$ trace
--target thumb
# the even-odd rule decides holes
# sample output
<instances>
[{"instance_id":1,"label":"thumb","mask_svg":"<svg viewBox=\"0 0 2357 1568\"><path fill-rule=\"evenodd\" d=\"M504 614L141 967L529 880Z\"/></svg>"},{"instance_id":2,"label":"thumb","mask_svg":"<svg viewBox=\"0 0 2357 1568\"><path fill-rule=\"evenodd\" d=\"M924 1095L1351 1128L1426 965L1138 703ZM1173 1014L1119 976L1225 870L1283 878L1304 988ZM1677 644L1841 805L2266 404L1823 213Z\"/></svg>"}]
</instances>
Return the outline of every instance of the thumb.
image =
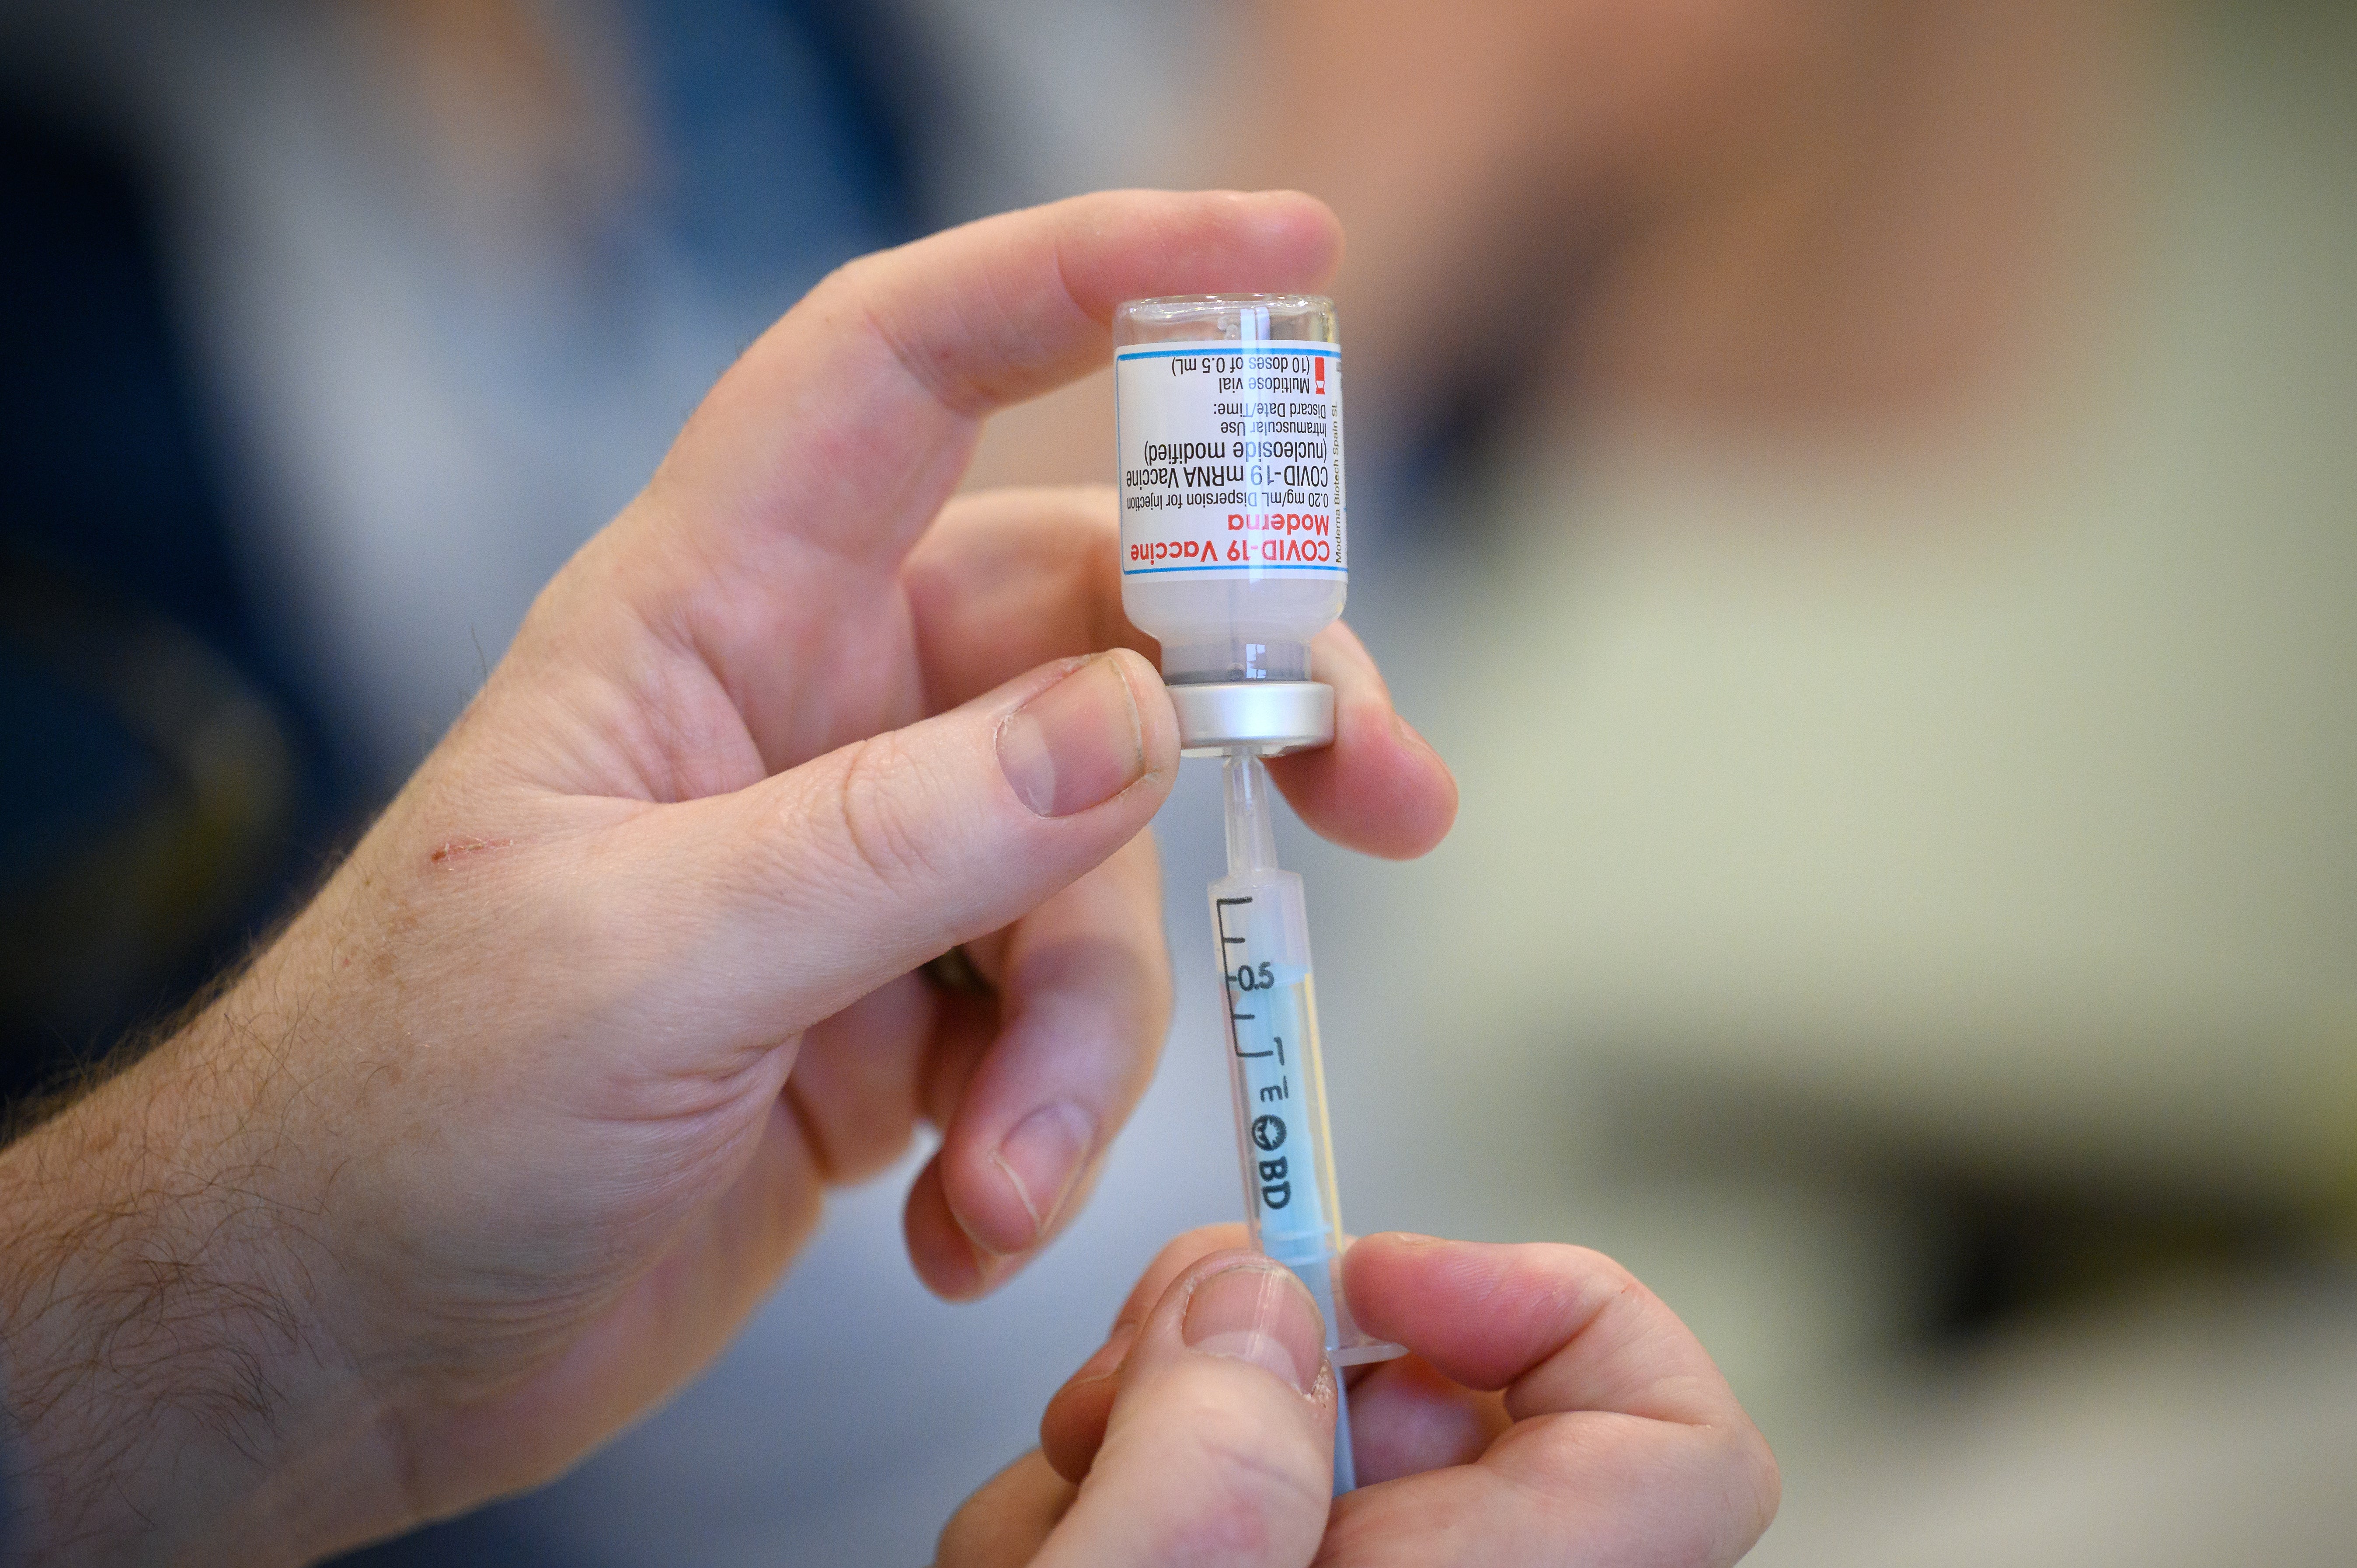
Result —
<instances>
[{"instance_id":1,"label":"thumb","mask_svg":"<svg viewBox=\"0 0 2357 1568\"><path fill-rule=\"evenodd\" d=\"M1177 720L1160 680L1142 657L1124 650L1048 664L951 712L847 746L735 793L662 806L631 819L587 869L602 929L630 933L632 972L651 977L674 1029L683 1003L699 1014L699 1043L767 1048L783 1031L806 1026L952 947L1005 926L1097 865L1142 831L1170 789L1178 760Z\"/></svg>"},{"instance_id":2,"label":"thumb","mask_svg":"<svg viewBox=\"0 0 2357 1568\"><path fill-rule=\"evenodd\" d=\"M1309 1563L1323 1536L1331 1499L1331 1452L1336 1398L1318 1305L1288 1270L1254 1252L1211 1253L1178 1276L1148 1316L1125 1361L1105 1437L1080 1492L1033 1563L1111 1568L1200 1562L1258 1568Z\"/></svg>"}]
</instances>

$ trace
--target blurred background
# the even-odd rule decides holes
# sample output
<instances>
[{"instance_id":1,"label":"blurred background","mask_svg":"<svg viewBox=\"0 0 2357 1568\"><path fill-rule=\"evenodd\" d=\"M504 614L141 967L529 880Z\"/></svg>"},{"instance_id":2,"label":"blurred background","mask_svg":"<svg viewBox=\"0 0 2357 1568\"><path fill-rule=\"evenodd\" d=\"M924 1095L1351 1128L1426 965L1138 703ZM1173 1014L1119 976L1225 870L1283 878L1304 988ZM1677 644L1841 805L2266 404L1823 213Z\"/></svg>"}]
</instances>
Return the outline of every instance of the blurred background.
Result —
<instances>
[{"instance_id":1,"label":"blurred background","mask_svg":"<svg viewBox=\"0 0 2357 1568\"><path fill-rule=\"evenodd\" d=\"M704 388L763 326L840 260L977 214L1111 184L1299 185L1329 199L1351 231L1340 298L1355 417L1353 619L1464 786L1456 834L1414 866L1361 862L1295 831L1282 853L1308 876L1345 1211L1356 1227L1590 1243L1627 1262L1701 1333L1779 1450L1786 1505L1753 1562L1826 1564L2346 1563L2357 1515L2357 12L2304 0L0 0L0 1087L16 1108L174 1009L315 881L468 698L543 581L640 485ZM1181 1003L1161 1072L1086 1213L1041 1264L978 1306L932 1302L899 1256L900 1171L838 1199L822 1240L708 1376L555 1486L353 1558L376 1565L919 1563L961 1497L1030 1444L1039 1411L1165 1238L1239 1211L1201 887L1219 860L1215 783L1191 768L1161 820ZM1111 479L1110 389L1101 377L994 421L972 482Z\"/></svg>"}]
</instances>

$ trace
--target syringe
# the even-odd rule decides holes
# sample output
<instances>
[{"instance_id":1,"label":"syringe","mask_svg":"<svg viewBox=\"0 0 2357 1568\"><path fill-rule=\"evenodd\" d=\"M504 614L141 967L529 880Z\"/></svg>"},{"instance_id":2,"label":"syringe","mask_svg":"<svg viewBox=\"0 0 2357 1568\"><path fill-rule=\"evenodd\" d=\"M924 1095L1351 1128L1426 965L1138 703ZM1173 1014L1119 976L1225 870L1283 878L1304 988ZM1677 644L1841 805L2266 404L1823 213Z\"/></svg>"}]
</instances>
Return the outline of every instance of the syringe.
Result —
<instances>
[{"instance_id":1,"label":"syringe","mask_svg":"<svg viewBox=\"0 0 2357 1568\"><path fill-rule=\"evenodd\" d=\"M1326 1323L1328 1356L1336 1371L1337 1421L1333 1487L1339 1496L1357 1484L1341 1368L1404 1354L1402 1347L1371 1339L1355 1326L1337 1275L1345 1241L1339 1214L1301 876L1276 867L1266 769L1257 755L1231 751L1222 762L1228 875L1210 885L1214 941L1226 1002L1230 1058L1249 1228L1254 1246L1289 1269L1313 1294Z\"/></svg>"}]
</instances>

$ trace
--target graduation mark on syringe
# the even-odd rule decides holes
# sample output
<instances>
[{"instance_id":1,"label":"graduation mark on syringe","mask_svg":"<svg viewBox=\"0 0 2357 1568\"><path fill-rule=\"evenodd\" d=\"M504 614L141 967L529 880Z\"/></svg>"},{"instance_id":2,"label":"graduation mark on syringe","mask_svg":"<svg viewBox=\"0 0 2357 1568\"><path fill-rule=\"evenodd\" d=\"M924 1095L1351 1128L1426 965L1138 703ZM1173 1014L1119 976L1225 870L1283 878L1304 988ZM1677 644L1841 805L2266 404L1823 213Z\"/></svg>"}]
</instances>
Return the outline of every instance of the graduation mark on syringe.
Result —
<instances>
[{"instance_id":1,"label":"graduation mark on syringe","mask_svg":"<svg viewBox=\"0 0 2357 1568\"><path fill-rule=\"evenodd\" d=\"M1254 966L1248 958L1233 971L1225 971L1223 951L1223 973L1231 989L1230 1012L1232 1026L1256 1021L1258 1015L1237 1010L1232 993L1272 989L1277 984L1273 965L1265 960ZM1246 945L1247 938L1228 935L1224 915L1229 907L1249 906L1255 901L1251 897L1214 898L1215 910L1222 949ZM1280 1066L1286 1065L1282 1036L1271 1035L1271 1050L1245 1051L1243 1047L1243 1033L1240 1027L1232 1027L1232 1047L1240 1058L1254 1058L1274 1056ZM1289 1076L1272 1085L1260 1088L1257 1095L1263 1102L1290 1099Z\"/></svg>"}]
</instances>

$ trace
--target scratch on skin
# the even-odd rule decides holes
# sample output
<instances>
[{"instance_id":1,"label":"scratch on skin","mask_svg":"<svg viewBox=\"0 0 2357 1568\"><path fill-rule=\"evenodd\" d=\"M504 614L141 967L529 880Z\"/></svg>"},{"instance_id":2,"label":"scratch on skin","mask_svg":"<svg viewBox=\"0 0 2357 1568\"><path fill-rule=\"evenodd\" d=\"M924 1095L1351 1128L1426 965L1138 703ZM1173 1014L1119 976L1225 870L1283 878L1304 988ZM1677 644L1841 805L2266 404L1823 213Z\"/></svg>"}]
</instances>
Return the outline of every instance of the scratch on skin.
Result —
<instances>
[{"instance_id":1,"label":"scratch on skin","mask_svg":"<svg viewBox=\"0 0 2357 1568\"><path fill-rule=\"evenodd\" d=\"M430 853L429 863L436 865L462 859L479 854L512 847L512 839L488 840L470 838L448 841Z\"/></svg>"}]
</instances>

